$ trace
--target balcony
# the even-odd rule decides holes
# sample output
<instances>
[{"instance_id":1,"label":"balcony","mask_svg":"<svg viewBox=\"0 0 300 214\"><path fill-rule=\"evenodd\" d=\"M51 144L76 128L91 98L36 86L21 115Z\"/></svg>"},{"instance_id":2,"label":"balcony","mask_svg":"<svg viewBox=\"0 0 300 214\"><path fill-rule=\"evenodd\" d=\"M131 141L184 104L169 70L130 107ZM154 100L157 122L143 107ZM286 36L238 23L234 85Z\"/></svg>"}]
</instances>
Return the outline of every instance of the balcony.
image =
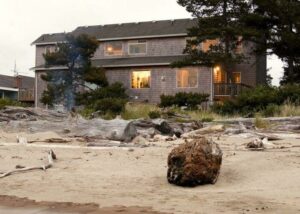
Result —
<instances>
[{"instance_id":1,"label":"balcony","mask_svg":"<svg viewBox=\"0 0 300 214\"><path fill-rule=\"evenodd\" d=\"M246 90L251 88L252 87L242 83L215 83L214 86L214 96L217 97L235 96L239 95L242 91Z\"/></svg>"},{"instance_id":2,"label":"balcony","mask_svg":"<svg viewBox=\"0 0 300 214\"><path fill-rule=\"evenodd\" d=\"M19 101L24 102L33 102L34 100L34 89L19 89Z\"/></svg>"}]
</instances>

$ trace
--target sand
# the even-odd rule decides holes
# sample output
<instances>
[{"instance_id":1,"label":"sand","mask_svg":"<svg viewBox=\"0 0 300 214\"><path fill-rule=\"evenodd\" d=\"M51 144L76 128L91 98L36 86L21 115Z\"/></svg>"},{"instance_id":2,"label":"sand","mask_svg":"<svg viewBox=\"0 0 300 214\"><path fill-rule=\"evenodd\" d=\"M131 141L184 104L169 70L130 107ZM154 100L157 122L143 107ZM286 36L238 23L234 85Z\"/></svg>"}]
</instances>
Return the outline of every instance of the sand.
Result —
<instances>
[{"instance_id":1,"label":"sand","mask_svg":"<svg viewBox=\"0 0 300 214\"><path fill-rule=\"evenodd\" d=\"M268 149L264 151L247 151L243 145L251 140L240 136L232 136L214 140L219 143L224 153L220 177L216 185L207 185L194 188L184 188L175 186L168 183L166 178L167 166L167 156L175 145L183 141L158 143L156 147L136 148L132 151L125 149L106 148L102 149L82 148L80 146L67 148L53 148L58 158L53 168L46 171L34 171L26 173L13 175L0 180L0 195L5 196L0 198L0 214L5 208L8 214L8 209L3 206L11 206L17 199L6 196L13 196L33 200L42 214L55 212L48 209L52 202L73 202L77 206L88 203L100 207L100 210L93 210L89 213L151 213L159 212L184 214L192 213L300 213L300 140L295 137L275 142L277 149ZM5 133L1 133L0 146L0 171L12 170L17 164L28 166L40 165L46 161L47 152L49 148L45 147L40 143L35 147L10 143L2 144L5 140ZM61 212L81 213L76 209L61 210ZM22 207L26 205L30 206L33 202L23 201ZM288 147L280 149L281 146ZM40 204L35 202L44 202Z\"/></svg>"}]
</instances>

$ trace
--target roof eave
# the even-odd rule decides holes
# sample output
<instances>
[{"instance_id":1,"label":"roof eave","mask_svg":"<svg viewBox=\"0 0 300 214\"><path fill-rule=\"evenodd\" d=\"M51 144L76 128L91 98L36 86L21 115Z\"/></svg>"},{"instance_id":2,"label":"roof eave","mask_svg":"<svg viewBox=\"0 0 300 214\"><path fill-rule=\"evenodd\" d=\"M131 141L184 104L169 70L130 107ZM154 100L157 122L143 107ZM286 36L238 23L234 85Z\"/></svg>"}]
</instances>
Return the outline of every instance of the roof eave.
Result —
<instances>
[{"instance_id":1,"label":"roof eave","mask_svg":"<svg viewBox=\"0 0 300 214\"><path fill-rule=\"evenodd\" d=\"M123 64L119 65L101 65L101 66L99 65L95 67L111 68L126 67L139 67L154 66L168 66L172 63L145 63L141 64L125 64L121 65Z\"/></svg>"},{"instance_id":2,"label":"roof eave","mask_svg":"<svg viewBox=\"0 0 300 214\"><path fill-rule=\"evenodd\" d=\"M45 67L40 67L42 68L36 67L30 68L31 71L36 71L34 72L38 71L42 71L55 70L65 70L69 68L65 67L47 67L49 68Z\"/></svg>"},{"instance_id":3,"label":"roof eave","mask_svg":"<svg viewBox=\"0 0 300 214\"><path fill-rule=\"evenodd\" d=\"M2 87L0 86L0 90L9 91L13 91L17 92L20 91L16 88L4 87Z\"/></svg>"},{"instance_id":4,"label":"roof eave","mask_svg":"<svg viewBox=\"0 0 300 214\"><path fill-rule=\"evenodd\" d=\"M160 38L178 37L184 37L188 35L187 33L181 33L177 34L173 34L157 35L140 36L124 37L109 38L97 39L97 40L101 42L108 41L128 40L139 39L143 39ZM57 45L55 44L66 42L64 41L57 41L55 42L34 42L30 45Z\"/></svg>"}]
</instances>

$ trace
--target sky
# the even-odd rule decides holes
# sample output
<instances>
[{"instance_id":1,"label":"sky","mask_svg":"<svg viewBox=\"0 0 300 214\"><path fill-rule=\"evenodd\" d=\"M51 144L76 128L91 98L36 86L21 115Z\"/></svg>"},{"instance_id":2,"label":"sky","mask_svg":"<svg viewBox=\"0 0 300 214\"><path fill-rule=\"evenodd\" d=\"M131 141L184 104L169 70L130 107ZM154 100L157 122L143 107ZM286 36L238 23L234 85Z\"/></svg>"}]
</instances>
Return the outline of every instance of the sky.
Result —
<instances>
[{"instance_id":1,"label":"sky","mask_svg":"<svg viewBox=\"0 0 300 214\"><path fill-rule=\"evenodd\" d=\"M191 18L191 15L184 8L177 4L176 0L0 0L0 74L4 74L13 75L14 66L16 61L17 70L20 74L33 76L33 72L29 69L34 67L35 57L35 48L30 44L42 34L47 33L69 32L79 26L98 25L133 22L185 18ZM280 77L282 76L282 63L274 56L268 58L268 67L273 78L273 84L278 85Z\"/></svg>"}]
</instances>

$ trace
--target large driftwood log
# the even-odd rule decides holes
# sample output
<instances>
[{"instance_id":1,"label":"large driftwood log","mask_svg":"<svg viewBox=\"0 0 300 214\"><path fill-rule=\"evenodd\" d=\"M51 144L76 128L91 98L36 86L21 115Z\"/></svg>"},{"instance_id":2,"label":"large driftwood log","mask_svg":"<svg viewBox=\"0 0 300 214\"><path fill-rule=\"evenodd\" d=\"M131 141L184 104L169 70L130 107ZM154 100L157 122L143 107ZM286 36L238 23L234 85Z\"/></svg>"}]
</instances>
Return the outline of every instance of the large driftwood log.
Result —
<instances>
[{"instance_id":1,"label":"large driftwood log","mask_svg":"<svg viewBox=\"0 0 300 214\"><path fill-rule=\"evenodd\" d=\"M48 164L40 166L32 167L28 167L22 168L16 167L19 169L12 170L5 173L0 173L0 178L3 178L13 174L25 172L35 170L44 170L44 171L52 167L54 162L55 159L56 161L56 156L54 152L51 149L48 153Z\"/></svg>"}]
</instances>

